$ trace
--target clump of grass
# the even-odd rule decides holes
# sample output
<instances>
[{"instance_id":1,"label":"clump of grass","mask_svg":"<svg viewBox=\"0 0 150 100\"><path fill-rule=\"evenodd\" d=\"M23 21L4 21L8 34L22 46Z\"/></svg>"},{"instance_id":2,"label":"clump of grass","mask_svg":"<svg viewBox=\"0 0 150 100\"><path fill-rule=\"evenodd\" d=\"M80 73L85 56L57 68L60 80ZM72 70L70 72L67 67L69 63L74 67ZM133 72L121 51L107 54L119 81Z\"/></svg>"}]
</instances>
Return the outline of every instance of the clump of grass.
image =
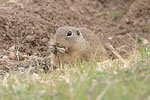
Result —
<instances>
[{"instance_id":1,"label":"clump of grass","mask_svg":"<svg viewBox=\"0 0 150 100\"><path fill-rule=\"evenodd\" d=\"M149 88L150 82L150 52L144 49L140 51L142 52L136 51L129 55L128 59L123 59L127 62L126 64L121 60L120 59L112 60L109 59L103 62L94 62L91 64L85 63L87 62L82 62L82 63L77 61L75 65L70 67L68 66L64 68L58 69L57 71L53 71L48 73L39 73L35 74L25 73L18 73L13 71L0 79L0 96L1 100L28 100L42 100L40 99L49 100L104 100L149 100L150 98L150 86Z\"/></svg>"},{"instance_id":2,"label":"clump of grass","mask_svg":"<svg viewBox=\"0 0 150 100\"><path fill-rule=\"evenodd\" d=\"M123 15L123 13L121 12L115 12L111 13L110 17L115 21L120 21Z\"/></svg>"},{"instance_id":3,"label":"clump of grass","mask_svg":"<svg viewBox=\"0 0 150 100\"><path fill-rule=\"evenodd\" d=\"M150 25L149 24L145 22L143 26L142 25L141 29L143 33L147 33L149 31L149 27Z\"/></svg>"},{"instance_id":4,"label":"clump of grass","mask_svg":"<svg viewBox=\"0 0 150 100\"><path fill-rule=\"evenodd\" d=\"M101 4L98 9L99 13L100 12L104 9L104 5L102 4Z\"/></svg>"},{"instance_id":5,"label":"clump of grass","mask_svg":"<svg viewBox=\"0 0 150 100\"><path fill-rule=\"evenodd\" d=\"M150 25L149 22L143 21L145 22L140 23L140 24L138 23L134 26L138 27L141 31L141 32L145 33L149 33L150 30L149 29Z\"/></svg>"}]
</instances>

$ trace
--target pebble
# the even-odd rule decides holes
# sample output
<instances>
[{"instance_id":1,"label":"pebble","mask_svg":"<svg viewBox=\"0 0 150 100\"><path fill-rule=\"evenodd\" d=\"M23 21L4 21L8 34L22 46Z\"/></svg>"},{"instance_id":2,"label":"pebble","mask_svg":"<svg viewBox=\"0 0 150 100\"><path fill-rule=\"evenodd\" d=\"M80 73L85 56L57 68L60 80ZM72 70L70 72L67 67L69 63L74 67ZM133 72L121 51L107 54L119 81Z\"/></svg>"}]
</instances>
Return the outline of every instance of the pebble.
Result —
<instances>
[{"instance_id":1,"label":"pebble","mask_svg":"<svg viewBox=\"0 0 150 100\"><path fill-rule=\"evenodd\" d=\"M35 36L28 35L26 38L27 41L31 42L35 40Z\"/></svg>"},{"instance_id":2,"label":"pebble","mask_svg":"<svg viewBox=\"0 0 150 100\"><path fill-rule=\"evenodd\" d=\"M9 59L10 57L11 60L15 60L16 58L16 57L15 53L10 53Z\"/></svg>"},{"instance_id":3,"label":"pebble","mask_svg":"<svg viewBox=\"0 0 150 100\"><path fill-rule=\"evenodd\" d=\"M49 40L47 38L43 38L42 41L44 43L45 43Z\"/></svg>"},{"instance_id":4,"label":"pebble","mask_svg":"<svg viewBox=\"0 0 150 100\"><path fill-rule=\"evenodd\" d=\"M8 56L5 55L1 58L5 59L8 59Z\"/></svg>"},{"instance_id":5,"label":"pebble","mask_svg":"<svg viewBox=\"0 0 150 100\"><path fill-rule=\"evenodd\" d=\"M12 46L8 49L13 52L14 50L15 52L15 45Z\"/></svg>"}]
</instances>

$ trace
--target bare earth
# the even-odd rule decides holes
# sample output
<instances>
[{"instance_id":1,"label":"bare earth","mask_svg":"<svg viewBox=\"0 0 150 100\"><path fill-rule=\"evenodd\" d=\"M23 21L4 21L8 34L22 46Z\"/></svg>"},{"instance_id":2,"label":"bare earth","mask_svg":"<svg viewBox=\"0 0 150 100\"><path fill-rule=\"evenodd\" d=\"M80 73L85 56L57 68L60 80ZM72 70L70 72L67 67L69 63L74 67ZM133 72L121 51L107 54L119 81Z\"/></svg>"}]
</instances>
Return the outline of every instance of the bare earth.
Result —
<instances>
[{"instance_id":1,"label":"bare earth","mask_svg":"<svg viewBox=\"0 0 150 100\"><path fill-rule=\"evenodd\" d=\"M135 46L135 40L141 37L144 39L144 43L147 43L150 39L150 0L20 0L13 2L1 2L0 5L0 74L7 72L11 69L19 70L20 71L30 67L33 72L37 72L38 67L43 68L49 65L49 60L47 56L49 55L47 43L50 37L50 34L53 34L57 28L61 26L65 26L86 27L92 29L96 35L97 33L108 50L109 49L107 46L108 42L110 44L124 57L128 51L132 50Z\"/></svg>"}]
</instances>

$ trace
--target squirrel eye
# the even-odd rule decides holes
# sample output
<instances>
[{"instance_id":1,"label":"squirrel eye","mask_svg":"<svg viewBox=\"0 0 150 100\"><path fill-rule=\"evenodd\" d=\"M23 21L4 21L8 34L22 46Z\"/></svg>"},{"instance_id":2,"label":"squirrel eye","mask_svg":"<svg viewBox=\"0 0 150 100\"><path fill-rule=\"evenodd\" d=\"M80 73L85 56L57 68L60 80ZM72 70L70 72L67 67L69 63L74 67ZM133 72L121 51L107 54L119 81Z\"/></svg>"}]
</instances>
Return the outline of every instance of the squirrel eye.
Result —
<instances>
[{"instance_id":1,"label":"squirrel eye","mask_svg":"<svg viewBox=\"0 0 150 100\"><path fill-rule=\"evenodd\" d=\"M71 36L72 34L72 32L70 30L67 34L67 36Z\"/></svg>"},{"instance_id":2,"label":"squirrel eye","mask_svg":"<svg viewBox=\"0 0 150 100\"><path fill-rule=\"evenodd\" d=\"M79 30L76 31L78 36L79 34L80 36L80 31Z\"/></svg>"}]
</instances>

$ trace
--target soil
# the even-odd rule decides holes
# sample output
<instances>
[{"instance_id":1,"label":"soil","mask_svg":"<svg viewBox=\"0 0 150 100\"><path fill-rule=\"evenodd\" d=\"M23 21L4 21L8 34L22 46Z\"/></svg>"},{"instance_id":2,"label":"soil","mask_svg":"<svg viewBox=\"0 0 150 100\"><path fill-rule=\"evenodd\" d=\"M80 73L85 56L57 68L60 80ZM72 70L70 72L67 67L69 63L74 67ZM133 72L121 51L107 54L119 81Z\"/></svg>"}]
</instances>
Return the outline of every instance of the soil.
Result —
<instances>
[{"instance_id":1,"label":"soil","mask_svg":"<svg viewBox=\"0 0 150 100\"><path fill-rule=\"evenodd\" d=\"M127 52L135 48L135 41L140 38L145 41L150 41L150 0L13 0L9 1L0 3L0 70L4 71L8 71L13 68L20 68L21 65L25 65L26 62L28 67L32 65L29 64L31 60L30 58L44 59L49 56L48 45L47 43L52 33L53 35L58 27L65 26L86 27L92 29L96 35L98 34L102 42L105 46L105 48L109 50L108 44L113 46L117 50L120 55L124 57ZM40 64L43 66L48 66L44 64ZM33 67L37 66L37 62ZM34 63L37 60L33 60Z\"/></svg>"}]
</instances>

